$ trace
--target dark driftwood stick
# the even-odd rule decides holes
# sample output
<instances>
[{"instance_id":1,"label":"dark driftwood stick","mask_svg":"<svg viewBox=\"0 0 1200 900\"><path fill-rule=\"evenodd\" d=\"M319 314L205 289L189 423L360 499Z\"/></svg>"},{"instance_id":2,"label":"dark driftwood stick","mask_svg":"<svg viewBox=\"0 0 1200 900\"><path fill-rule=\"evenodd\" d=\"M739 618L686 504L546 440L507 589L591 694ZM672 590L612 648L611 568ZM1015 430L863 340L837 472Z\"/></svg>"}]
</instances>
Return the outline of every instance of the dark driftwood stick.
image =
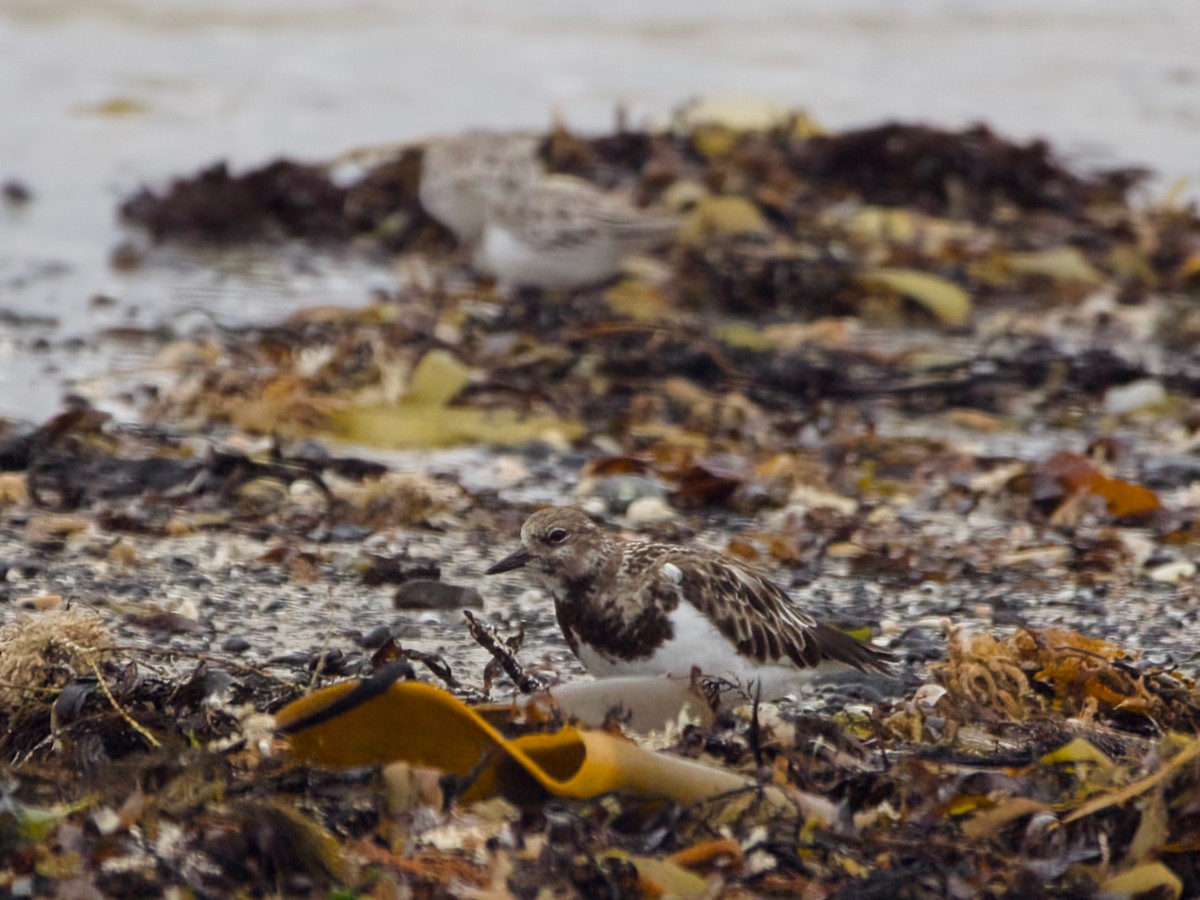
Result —
<instances>
[{"instance_id":1,"label":"dark driftwood stick","mask_svg":"<svg viewBox=\"0 0 1200 900\"><path fill-rule=\"evenodd\" d=\"M497 640L492 627L475 618L470 611L464 611L470 633L474 640L492 655L494 662L498 663L523 693L532 693L542 690L545 686L541 679L526 672L510 650Z\"/></svg>"}]
</instances>

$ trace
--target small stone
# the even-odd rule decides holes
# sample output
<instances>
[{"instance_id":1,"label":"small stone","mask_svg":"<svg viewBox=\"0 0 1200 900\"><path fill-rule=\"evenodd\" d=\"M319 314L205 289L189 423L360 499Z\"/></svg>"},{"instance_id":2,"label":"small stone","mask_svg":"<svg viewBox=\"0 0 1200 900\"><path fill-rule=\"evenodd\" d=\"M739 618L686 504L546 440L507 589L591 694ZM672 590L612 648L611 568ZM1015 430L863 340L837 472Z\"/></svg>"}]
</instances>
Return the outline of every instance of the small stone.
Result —
<instances>
[{"instance_id":1,"label":"small stone","mask_svg":"<svg viewBox=\"0 0 1200 900\"><path fill-rule=\"evenodd\" d=\"M829 544L826 548L825 554L828 558L839 559L852 559L861 557L870 553L865 547L852 541L843 541Z\"/></svg>"},{"instance_id":2,"label":"small stone","mask_svg":"<svg viewBox=\"0 0 1200 900\"><path fill-rule=\"evenodd\" d=\"M436 580L440 577L440 564L432 559L421 557L372 555L356 563L363 585L376 586L384 584L401 584L415 579Z\"/></svg>"},{"instance_id":3,"label":"small stone","mask_svg":"<svg viewBox=\"0 0 1200 900\"><path fill-rule=\"evenodd\" d=\"M224 652L236 654L240 654L245 652L251 648L250 642L241 636L231 636L221 643L221 648Z\"/></svg>"},{"instance_id":4,"label":"small stone","mask_svg":"<svg viewBox=\"0 0 1200 900\"><path fill-rule=\"evenodd\" d=\"M318 516L328 507L328 498L311 480L297 479L288 486L287 493L292 515L303 514Z\"/></svg>"},{"instance_id":5,"label":"small stone","mask_svg":"<svg viewBox=\"0 0 1200 900\"><path fill-rule=\"evenodd\" d=\"M1152 581L1170 584L1181 584L1192 580L1196 576L1197 567L1195 563L1187 560L1179 560L1157 566L1148 571L1147 575Z\"/></svg>"},{"instance_id":6,"label":"small stone","mask_svg":"<svg viewBox=\"0 0 1200 900\"><path fill-rule=\"evenodd\" d=\"M330 530L328 536L329 541L344 542L352 542L361 541L373 534L372 529L362 526L344 522L334 525Z\"/></svg>"},{"instance_id":7,"label":"small stone","mask_svg":"<svg viewBox=\"0 0 1200 900\"><path fill-rule=\"evenodd\" d=\"M365 649L376 649L382 646L391 636L391 630L390 626L384 625L379 625L359 637L357 643Z\"/></svg>"},{"instance_id":8,"label":"small stone","mask_svg":"<svg viewBox=\"0 0 1200 900\"><path fill-rule=\"evenodd\" d=\"M1170 489L1187 486L1200 480L1200 459L1186 454L1174 454L1146 459L1141 468L1140 479L1146 486L1158 489L1166 488ZM4 495L0 491L0 498Z\"/></svg>"},{"instance_id":9,"label":"small stone","mask_svg":"<svg viewBox=\"0 0 1200 900\"><path fill-rule=\"evenodd\" d=\"M483 609L483 599L477 590L428 579L414 579L403 584L398 588L394 596L394 607L401 609L435 610L464 608Z\"/></svg>"},{"instance_id":10,"label":"small stone","mask_svg":"<svg viewBox=\"0 0 1200 900\"><path fill-rule=\"evenodd\" d=\"M116 832L120 824L120 819L116 811L106 806L94 811L92 815L92 821L101 835L110 835Z\"/></svg>"},{"instance_id":11,"label":"small stone","mask_svg":"<svg viewBox=\"0 0 1200 900\"><path fill-rule=\"evenodd\" d=\"M1109 388L1104 395L1104 412L1111 414L1123 414L1163 403L1167 397L1166 389L1159 381L1152 379L1144 379Z\"/></svg>"},{"instance_id":12,"label":"small stone","mask_svg":"<svg viewBox=\"0 0 1200 900\"><path fill-rule=\"evenodd\" d=\"M632 523L640 523L645 524L673 520L677 515L661 497L641 497L629 504L625 514L627 519Z\"/></svg>"},{"instance_id":13,"label":"small stone","mask_svg":"<svg viewBox=\"0 0 1200 900\"><path fill-rule=\"evenodd\" d=\"M604 478L596 482L592 490L592 494L604 501L609 511L615 514L625 513L633 502L646 498L663 498L664 492L660 483L652 478L635 475L617 475Z\"/></svg>"}]
</instances>

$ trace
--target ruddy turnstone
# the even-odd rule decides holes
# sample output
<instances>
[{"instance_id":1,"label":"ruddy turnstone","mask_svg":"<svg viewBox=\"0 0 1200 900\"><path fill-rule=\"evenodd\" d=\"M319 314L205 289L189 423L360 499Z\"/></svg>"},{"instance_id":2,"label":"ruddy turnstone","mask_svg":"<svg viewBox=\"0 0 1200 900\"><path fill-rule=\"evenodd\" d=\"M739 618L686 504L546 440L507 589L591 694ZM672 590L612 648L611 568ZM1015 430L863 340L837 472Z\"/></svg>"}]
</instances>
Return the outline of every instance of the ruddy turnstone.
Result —
<instances>
[{"instance_id":1,"label":"ruddy turnstone","mask_svg":"<svg viewBox=\"0 0 1200 900\"><path fill-rule=\"evenodd\" d=\"M526 566L554 600L557 619L568 644L590 673L598 677L635 674L657 674L688 677L695 666L706 675L728 679L748 689L759 682L765 700L793 691L820 675L849 669L885 673L890 671L889 654L816 620L799 608L783 589L746 564L715 552L636 540L619 540L599 529L581 510L549 507L530 516L521 529L521 547L486 570L491 575Z\"/></svg>"},{"instance_id":2,"label":"ruddy turnstone","mask_svg":"<svg viewBox=\"0 0 1200 900\"><path fill-rule=\"evenodd\" d=\"M531 135L475 130L460 135L431 140L424 149L418 195L422 206L428 214L454 233L461 245L473 246L481 234L489 204L500 202L526 184L542 177L543 168L537 154L540 138Z\"/></svg>"},{"instance_id":3,"label":"ruddy turnstone","mask_svg":"<svg viewBox=\"0 0 1200 900\"><path fill-rule=\"evenodd\" d=\"M601 282L617 274L623 257L651 247L669 238L679 227L675 218L653 215L576 178L551 176L528 183L514 193L496 199L489 208L480 244L474 256L475 269L495 277L500 283L513 286L569 289Z\"/></svg>"}]
</instances>

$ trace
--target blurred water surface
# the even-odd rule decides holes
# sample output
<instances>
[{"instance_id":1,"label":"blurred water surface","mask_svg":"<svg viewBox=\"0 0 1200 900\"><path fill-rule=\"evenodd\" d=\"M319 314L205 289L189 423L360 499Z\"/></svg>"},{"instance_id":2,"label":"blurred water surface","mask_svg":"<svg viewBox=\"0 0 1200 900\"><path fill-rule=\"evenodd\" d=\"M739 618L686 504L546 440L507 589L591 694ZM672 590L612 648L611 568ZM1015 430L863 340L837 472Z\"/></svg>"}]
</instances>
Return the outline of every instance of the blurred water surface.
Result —
<instances>
[{"instance_id":1,"label":"blurred water surface","mask_svg":"<svg viewBox=\"0 0 1200 900\"><path fill-rule=\"evenodd\" d=\"M1046 137L1080 165L1143 163L1170 178L1200 179L1200 5L1193 0L1019 2L887 0L605 2L514 0L440 0L434 3L359 0L0 0L0 180L17 179L33 191L32 203L0 205L0 415L43 419L72 385L103 396L94 375L143 363L154 344L98 338L103 329L177 327L198 317L230 322L273 319L291 308L317 303L363 304L371 286L389 282L390 274L338 259L305 266L286 254L208 257L179 254L127 275L111 270L108 254L121 235L113 216L118 201L143 183L155 184L223 158L242 168L281 155L321 160L352 148L474 126L545 127L555 115L579 130L606 130L620 104L634 122L662 120L679 102L696 95L750 95L804 108L824 125L837 128L895 118L955 126L984 121L1013 138Z\"/></svg>"}]
</instances>

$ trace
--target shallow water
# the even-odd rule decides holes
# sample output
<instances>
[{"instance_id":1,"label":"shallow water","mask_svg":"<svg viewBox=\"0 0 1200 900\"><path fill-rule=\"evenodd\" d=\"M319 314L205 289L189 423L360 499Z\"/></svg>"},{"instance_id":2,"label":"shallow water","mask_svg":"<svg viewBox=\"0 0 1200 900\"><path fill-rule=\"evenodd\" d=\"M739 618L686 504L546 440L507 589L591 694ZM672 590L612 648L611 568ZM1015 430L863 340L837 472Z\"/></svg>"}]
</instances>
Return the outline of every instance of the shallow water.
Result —
<instances>
[{"instance_id":1,"label":"shallow water","mask_svg":"<svg viewBox=\"0 0 1200 900\"><path fill-rule=\"evenodd\" d=\"M225 321L267 320L310 303L364 303L372 286L389 284L394 273L355 262L272 256L204 257L172 252L127 275L109 268L109 253L120 237L113 210L128 193L223 158L246 167L282 154L321 160L353 148L471 126L543 126L556 116L585 131L607 129L622 104L634 122L664 119L679 102L700 94L752 95L807 109L818 121L835 128L899 117L955 126L981 120L1016 138L1046 135L1080 164L1142 162L1170 178L1200 179L1200 66L1193 51L1200 15L1194 0L1009 3L866 0L810 3L614 2L603 4L465 0L437 3L313 0L0 0L0 180L17 179L33 191L33 202L19 207L0 202L0 314L0 379L0 415L42 419L73 386L112 406L106 382L90 383L96 373L138 364L154 352L154 341L103 340L98 333L113 327L185 328L197 311Z\"/></svg>"}]
</instances>

